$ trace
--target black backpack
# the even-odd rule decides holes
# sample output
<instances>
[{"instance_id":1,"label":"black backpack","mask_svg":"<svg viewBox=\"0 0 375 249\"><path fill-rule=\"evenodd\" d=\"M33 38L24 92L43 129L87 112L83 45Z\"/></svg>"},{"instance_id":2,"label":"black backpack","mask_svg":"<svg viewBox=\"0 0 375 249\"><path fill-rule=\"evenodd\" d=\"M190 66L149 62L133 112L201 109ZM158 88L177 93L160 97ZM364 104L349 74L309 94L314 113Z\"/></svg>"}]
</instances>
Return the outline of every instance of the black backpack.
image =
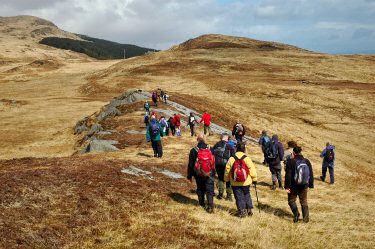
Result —
<instances>
[{"instance_id":1,"label":"black backpack","mask_svg":"<svg viewBox=\"0 0 375 249\"><path fill-rule=\"evenodd\" d=\"M333 149L327 149L326 152L325 157L324 157L326 162L331 163L333 162L334 158L334 154Z\"/></svg>"},{"instance_id":2,"label":"black backpack","mask_svg":"<svg viewBox=\"0 0 375 249\"><path fill-rule=\"evenodd\" d=\"M226 144L225 142L223 146L219 146L215 148L214 147L215 164L221 166L225 166L230 156L230 152L228 148L227 147L227 142ZM228 151L228 153L224 153L227 151Z\"/></svg>"},{"instance_id":3,"label":"black backpack","mask_svg":"<svg viewBox=\"0 0 375 249\"><path fill-rule=\"evenodd\" d=\"M266 144L265 152L267 157L267 158L271 159L275 159L279 156L278 151L278 149L276 147L276 143L275 141L271 141Z\"/></svg>"}]
</instances>

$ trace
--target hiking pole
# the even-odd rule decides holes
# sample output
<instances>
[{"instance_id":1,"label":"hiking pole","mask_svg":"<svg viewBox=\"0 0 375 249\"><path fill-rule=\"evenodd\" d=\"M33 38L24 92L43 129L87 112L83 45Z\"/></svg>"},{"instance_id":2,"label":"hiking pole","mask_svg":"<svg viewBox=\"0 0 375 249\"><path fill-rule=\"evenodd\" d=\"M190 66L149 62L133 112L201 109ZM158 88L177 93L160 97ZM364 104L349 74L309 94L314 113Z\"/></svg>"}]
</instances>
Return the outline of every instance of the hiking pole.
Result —
<instances>
[{"instance_id":1,"label":"hiking pole","mask_svg":"<svg viewBox=\"0 0 375 249\"><path fill-rule=\"evenodd\" d=\"M254 185L254 189L255 187L257 201L259 212L260 214L260 206L258 196L256 185L255 183Z\"/></svg>"}]
</instances>

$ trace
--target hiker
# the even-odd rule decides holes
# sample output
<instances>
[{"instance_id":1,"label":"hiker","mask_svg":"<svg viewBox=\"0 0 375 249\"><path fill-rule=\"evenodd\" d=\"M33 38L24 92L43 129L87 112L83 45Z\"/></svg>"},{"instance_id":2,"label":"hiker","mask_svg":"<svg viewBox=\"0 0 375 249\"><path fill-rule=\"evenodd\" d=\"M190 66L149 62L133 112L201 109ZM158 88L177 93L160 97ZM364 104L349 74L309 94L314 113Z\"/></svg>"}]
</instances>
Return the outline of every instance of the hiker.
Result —
<instances>
[{"instance_id":1,"label":"hiker","mask_svg":"<svg viewBox=\"0 0 375 249\"><path fill-rule=\"evenodd\" d=\"M163 137L164 135L162 129L161 124L158 123L156 117L154 116L152 116L149 125L148 124L147 129L146 136L147 142L150 142L151 140L153 150L154 152L154 157L156 157L161 158L163 154L162 147L162 145L160 137Z\"/></svg>"},{"instance_id":2,"label":"hiker","mask_svg":"<svg viewBox=\"0 0 375 249\"><path fill-rule=\"evenodd\" d=\"M172 120L173 125L174 124L176 130L177 136L181 136L181 132L180 128L181 124L181 119L175 112L174 117Z\"/></svg>"},{"instance_id":3,"label":"hiker","mask_svg":"<svg viewBox=\"0 0 375 249\"><path fill-rule=\"evenodd\" d=\"M236 201L236 205L238 210L238 214L240 218L245 218L248 214L250 217L253 213L252 210L253 206L250 191L250 185L253 183L255 186L257 182L257 175L255 167L252 161L249 157L245 155L246 146L244 142L239 142L236 147L236 151L235 156L230 158L226 166L224 178L226 182L230 182Z\"/></svg>"},{"instance_id":4,"label":"hiker","mask_svg":"<svg viewBox=\"0 0 375 249\"><path fill-rule=\"evenodd\" d=\"M155 106L157 106L157 95L154 91L152 95L152 100Z\"/></svg>"},{"instance_id":5,"label":"hiker","mask_svg":"<svg viewBox=\"0 0 375 249\"><path fill-rule=\"evenodd\" d=\"M232 134L233 137L234 135L237 141L242 141L243 137L244 136L246 131L245 132L245 127L241 124L239 120L237 119L236 123L233 127Z\"/></svg>"},{"instance_id":6,"label":"hiker","mask_svg":"<svg viewBox=\"0 0 375 249\"><path fill-rule=\"evenodd\" d=\"M146 112L145 116L144 114L143 122L145 123L146 127L149 125L150 117L148 112Z\"/></svg>"},{"instance_id":7,"label":"hiker","mask_svg":"<svg viewBox=\"0 0 375 249\"><path fill-rule=\"evenodd\" d=\"M156 92L156 96L157 100L160 98L161 94L161 90L159 87Z\"/></svg>"},{"instance_id":8,"label":"hiker","mask_svg":"<svg viewBox=\"0 0 375 249\"><path fill-rule=\"evenodd\" d=\"M266 131L264 130L263 129L262 134L260 138L258 143L262 146L262 151L264 155L264 159L263 163L264 165L267 164L267 159L266 155L265 150L267 143L271 141L271 138L268 136Z\"/></svg>"},{"instance_id":9,"label":"hiker","mask_svg":"<svg viewBox=\"0 0 375 249\"><path fill-rule=\"evenodd\" d=\"M163 101L164 95L164 91L162 90L160 90L159 100L162 101Z\"/></svg>"},{"instance_id":10,"label":"hiker","mask_svg":"<svg viewBox=\"0 0 375 249\"><path fill-rule=\"evenodd\" d=\"M219 191L219 193L217 197L217 199L222 199L223 197L224 191L224 187L226 187L226 200L231 201L233 201L232 194L232 190L229 181L225 182L226 186L224 186L224 174L226 165L230 157L233 157L235 154L235 150L233 146L228 143L228 134L224 133L220 136L220 141L215 144L213 148L213 152L215 157L215 167L218 177L219 181L217 183L217 187Z\"/></svg>"},{"instance_id":11,"label":"hiker","mask_svg":"<svg viewBox=\"0 0 375 249\"><path fill-rule=\"evenodd\" d=\"M150 106L149 103L146 101L144 104L144 109L147 110L145 111L149 113L151 111L149 110Z\"/></svg>"},{"instance_id":12,"label":"hiker","mask_svg":"<svg viewBox=\"0 0 375 249\"><path fill-rule=\"evenodd\" d=\"M285 170L287 162L289 159L293 159L294 158L294 154L293 150L297 145L295 141L288 141L288 146L287 150L284 150L284 159L283 157L284 163L284 170Z\"/></svg>"},{"instance_id":13,"label":"hiker","mask_svg":"<svg viewBox=\"0 0 375 249\"><path fill-rule=\"evenodd\" d=\"M167 105L167 99L170 97L166 94L168 93L164 93L163 97L165 105L166 103Z\"/></svg>"},{"instance_id":14,"label":"hiker","mask_svg":"<svg viewBox=\"0 0 375 249\"><path fill-rule=\"evenodd\" d=\"M323 158L322 167L322 176L320 176L320 179L324 182L326 177L327 169L328 167L330 178L330 184L334 184L334 169L335 153L334 148L335 150L335 146L329 142L326 143L326 148L324 149L320 155L321 158Z\"/></svg>"},{"instance_id":15,"label":"hiker","mask_svg":"<svg viewBox=\"0 0 375 249\"><path fill-rule=\"evenodd\" d=\"M196 129L195 124L199 124L198 120L197 119L193 114L191 111L190 114L188 118L187 125L188 126L190 127L191 135L192 136L196 136Z\"/></svg>"},{"instance_id":16,"label":"hiker","mask_svg":"<svg viewBox=\"0 0 375 249\"><path fill-rule=\"evenodd\" d=\"M213 198L215 194L214 193L214 177L216 173L215 170L215 159L212 153L211 147L206 144L206 136L203 134L198 134L197 139L198 145L191 149L189 156L189 160L187 172L187 178L190 183L192 183L192 177L194 177L197 185L197 192L199 204L203 207L205 207L205 194L207 198L207 207L206 209L208 213L214 213L214 202Z\"/></svg>"},{"instance_id":17,"label":"hiker","mask_svg":"<svg viewBox=\"0 0 375 249\"><path fill-rule=\"evenodd\" d=\"M270 171L272 175L272 182L273 184L271 189L274 190L276 189L276 181L278 181L279 187L281 190L282 188L281 167L281 160L283 160L284 154L284 152L282 144L278 142L278 135L274 134L271 141L267 144L265 149L267 162L269 166Z\"/></svg>"},{"instance_id":18,"label":"hiker","mask_svg":"<svg viewBox=\"0 0 375 249\"><path fill-rule=\"evenodd\" d=\"M174 136L176 132L176 128L174 122L173 124L173 119L175 118L171 117L168 119L168 127L170 128L172 135L173 136Z\"/></svg>"},{"instance_id":19,"label":"hiker","mask_svg":"<svg viewBox=\"0 0 375 249\"><path fill-rule=\"evenodd\" d=\"M161 116L160 120L159 121L160 124L163 130L163 132L166 136L167 134L168 123L164 116Z\"/></svg>"},{"instance_id":20,"label":"hiker","mask_svg":"<svg viewBox=\"0 0 375 249\"><path fill-rule=\"evenodd\" d=\"M308 206L307 199L308 188L314 188L314 179L312 167L310 161L301 154L302 150L301 146L296 146L293 150L295 154L294 158L289 160L286 167L285 180L285 188L288 194L288 203L293 213L294 218L293 221L297 223L300 215L296 202L298 195L301 206L303 217L303 222L308 224L309 220L309 210Z\"/></svg>"},{"instance_id":21,"label":"hiker","mask_svg":"<svg viewBox=\"0 0 375 249\"><path fill-rule=\"evenodd\" d=\"M210 126L211 122L211 117L209 113L205 112L200 122L200 123L204 122L204 134L206 135L208 131L209 136L211 136L211 130Z\"/></svg>"}]
</instances>

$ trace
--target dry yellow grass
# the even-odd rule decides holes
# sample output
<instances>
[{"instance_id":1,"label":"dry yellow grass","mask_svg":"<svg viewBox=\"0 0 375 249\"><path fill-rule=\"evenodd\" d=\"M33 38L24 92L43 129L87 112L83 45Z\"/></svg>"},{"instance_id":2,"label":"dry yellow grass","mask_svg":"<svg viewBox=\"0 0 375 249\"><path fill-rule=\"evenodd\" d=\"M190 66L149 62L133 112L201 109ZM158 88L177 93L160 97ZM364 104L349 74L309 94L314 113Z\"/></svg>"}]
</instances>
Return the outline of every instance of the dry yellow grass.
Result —
<instances>
[{"instance_id":1,"label":"dry yellow grass","mask_svg":"<svg viewBox=\"0 0 375 249\"><path fill-rule=\"evenodd\" d=\"M151 91L159 87L165 89L174 99L201 111L206 109L213 114L214 121L229 127L237 117L241 118L252 136L258 136L264 128L272 134L277 133L283 142L293 139L303 146L303 154L311 160L316 178L320 175L321 165L320 152L328 140L336 145L337 160L335 168L336 184L330 185L317 180L314 189L309 192L311 220L310 224L293 224L286 198L286 192L279 190L271 191L266 184L271 183L269 169L256 163L260 184L258 188L262 210L260 214L256 211L252 217L241 220L229 214L236 204L223 201L215 201L217 205L215 214L210 215L196 205L196 196L188 191L193 187L181 180L171 183L161 181L150 189L153 193L149 196L155 208L139 208L124 201L116 207L124 206L120 211L129 218L115 218L110 215L116 211L110 203L97 200L103 208L104 220L96 220L90 228L79 230L84 236L80 239L64 243L65 248L133 248L139 246L151 248L199 248L200 243L207 248L375 248L373 207L374 167L371 158L374 150L375 90L375 56L363 55L343 56L313 53L288 46L239 38L212 35L200 38L195 41L156 54L119 61L97 61L69 52L38 47L33 40L26 40L34 50L28 59L19 51L11 55L1 53L4 63L0 65L0 99L23 101L21 105L0 102L0 158L39 157L58 157L71 155L77 138L72 133L76 121L97 111L113 97L130 89L142 89ZM195 140L189 136L164 138L164 158L158 162L146 156L152 154L150 146L144 141L125 148L118 152L100 153L79 157L67 157L66 161L76 162L90 159L90 163L110 164L114 169L127 162L137 163L138 167L154 165L167 167L176 172L185 173L189 148L195 145ZM50 59L52 56L59 64L57 69L22 72L23 66L39 59ZM143 112L136 111L117 119L134 121L134 128L139 128ZM259 147L249 145L248 152L253 161L262 162L262 154ZM219 139L216 135L207 140L212 145ZM22 71L7 71L22 65ZM22 201L17 201L11 207L22 206ZM44 195L48 196L58 190L48 190ZM40 220L40 224L48 225L50 221ZM0 48L11 50L2 42ZM252 188L253 201L256 206L255 194ZM45 49L47 56L40 57ZM139 233L144 237L137 239ZM301 80L308 82L302 85Z\"/></svg>"}]
</instances>

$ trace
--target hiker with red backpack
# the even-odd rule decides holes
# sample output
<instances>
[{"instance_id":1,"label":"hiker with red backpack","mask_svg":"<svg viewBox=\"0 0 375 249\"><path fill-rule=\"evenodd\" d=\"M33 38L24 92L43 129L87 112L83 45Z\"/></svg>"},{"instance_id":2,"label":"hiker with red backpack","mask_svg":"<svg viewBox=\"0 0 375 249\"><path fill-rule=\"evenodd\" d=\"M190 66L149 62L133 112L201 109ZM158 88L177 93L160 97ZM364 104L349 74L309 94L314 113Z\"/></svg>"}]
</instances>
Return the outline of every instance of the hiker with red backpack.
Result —
<instances>
[{"instance_id":1,"label":"hiker with red backpack","mask_svg":"<svg viewBox=\"0 0 375 249\"><path fill-rule=\"evenodd\" d=\"M152 96L152 100L155 106L157 106L158 97L156 93L157 92L153 92Z\"/></svg>"},{"instance_id":2,"label":"hiker with red backpack","mask_svg":"<svg viewBox=\"0 0 375 249\"><path fill-rule=\"evenodd\" d=\"M181 119L175 112L174 117L172 120L172 124L173 122L177 135L177 136L181 136L181 132L180 128L181 124Z\"/></svg>"},{"instance_id":3,"label":"hiker with red backpack","mask_svg":"<svg viewBox=\"0 0 375 249\"><path fill-rule=\"evenodd\" d=\"M309 210L308 206L307 199L308 188L314 188L314 179L312 167L311 163L308 159L303 157L302 153L302 149L300 146L296 146L293 150L295 154L295 157L287 162L285 177L285 188L288 194L288 203L293 213L293 221L297 223L300 215L296 202L298 195L301 206L303 217L303 222L308 224L309 220Z\"/></svg>"},{"instance_id":4,"label":"hiker with red backpack","mask_svg":"<svg viewBox=\"0 0 375 249\"><path fill-rule=\"evenodd\" d=\"M206 112L205 112L200 122L201 124L203 121L204 125L204 134L206 135L208 133L210 137L211 135L211 126L210 128L211 120L211 115Z\"/></svg>"},{"instance_id":5,"label":"hiker with red backpack","mask_svg":"<svg viewBox=\"0 0 375 249\"><path fill-rule=\"evenodd\" d=\"M199 204L200 206L205 207L205 194L207 198L207 205L206 209L208 213L214 213L214 203L213 199L215 194L214 193L214 177L216 173L215 170L215 159L212 152L212 148L206 144L206 136L203 134L198 134L197 139L198 145L191 149L189 156L189 160L187 172L187 178L190 183L192 183L192 177L194 177L197 185L197 192Z\"/></svg>"},{"instance_id":6,"label":"hiker with red backpack","mask_svg":"<svg viewBox=\"0 0 375 249\"><path fill-rule=\"evenodd\" d=\"M235 137L237 141L242 141L243 137L244 136L246 131L244 126L239 122L241 121L237 119L236 124L233 126L232 135L233 136Z\"/></svg>"},{"instance_id":7,"label":"hiker with red backpack","mask_svg":"<svg viewBox=\"0 0 375 249\"><path fill-rule=\"evenodd\" d=\"M254 213L252 212L253 206L250 191L250 185L253 183L255 187L257 183L257 175L255 167L252 161L249 157L245 155L246 146L244 142L239 142L236 146L236 152L234 156L230 158L226 166L224 178L225 182L230 182L236 200L236 204L238 211L238 216L245 219L246 215L250 216Z\"/></svg>"},{"instance_id":8,"label":"hiker with red backpack","mask_svg":"<svg viewBox=\"0 0 375 249\"><path fill-rule=\"evenodd\" d=\"M273 184L271 188L273 190L277 189L276 188L276 181L278 181L279 187L281 190L282 188L282 183L281 170L282 170L281 163L282 159L283 161L284 154L284 150L282 145L278 140L278 135L274 134L271 141L267 144L265 148L266 158L272 177L272 182Z\"/></svg>"},{"instance_id":9,"label":"hiker with red backpack","mask_svg":"<svg viewBox=\"0 0 375 249\"><path fill-rule=\"evenodd\" d=\"M164 135L161 124L158 122L155 116L152 116L149 125L147 126L146 137L147 142L149 142L151 141L154 154L154 158L155 157L161 158L163 154L161 139L160 137L163 137Z\"/></svg>"},{"instance_id":10,"label":"hiker with red backpack","mask_svg":"<svg viewBox=\"0 0 375 249\"><path fill-rule=\"evenodd\" d=\"M229 138L228 134L224 133L220 136L220 141L215 144L213 148L215 159L215 168L217 172L218 178L217 186L218 188L219 193L217 197L217 199L222 199L223 197L224 192L224 188L226 188L226 200L231 201L233 201L232 194L232 190L230 184L230 182L225 182L224 179L224 174L227 162L228 162L229 158L234 156L235 154L235 150L233 146L228 143L228 138Z\"/></svg>"},{"instance_id":11,"label":"hiker with red backpack","mask_svg":"<svg viewBox=\"0 0 375 249\"><path fill-rule=\"evenodd\" d=\"M327 142L326 145L326 147L320 155L323 159L322 168L322 176L320 176L320 179L324 182L326 177L327 169L328 167L330 178L330 184L334 184L334 169L335 153L334 148L335 150L335 146L329 142Z\"/></svg>"}]
</instances>

